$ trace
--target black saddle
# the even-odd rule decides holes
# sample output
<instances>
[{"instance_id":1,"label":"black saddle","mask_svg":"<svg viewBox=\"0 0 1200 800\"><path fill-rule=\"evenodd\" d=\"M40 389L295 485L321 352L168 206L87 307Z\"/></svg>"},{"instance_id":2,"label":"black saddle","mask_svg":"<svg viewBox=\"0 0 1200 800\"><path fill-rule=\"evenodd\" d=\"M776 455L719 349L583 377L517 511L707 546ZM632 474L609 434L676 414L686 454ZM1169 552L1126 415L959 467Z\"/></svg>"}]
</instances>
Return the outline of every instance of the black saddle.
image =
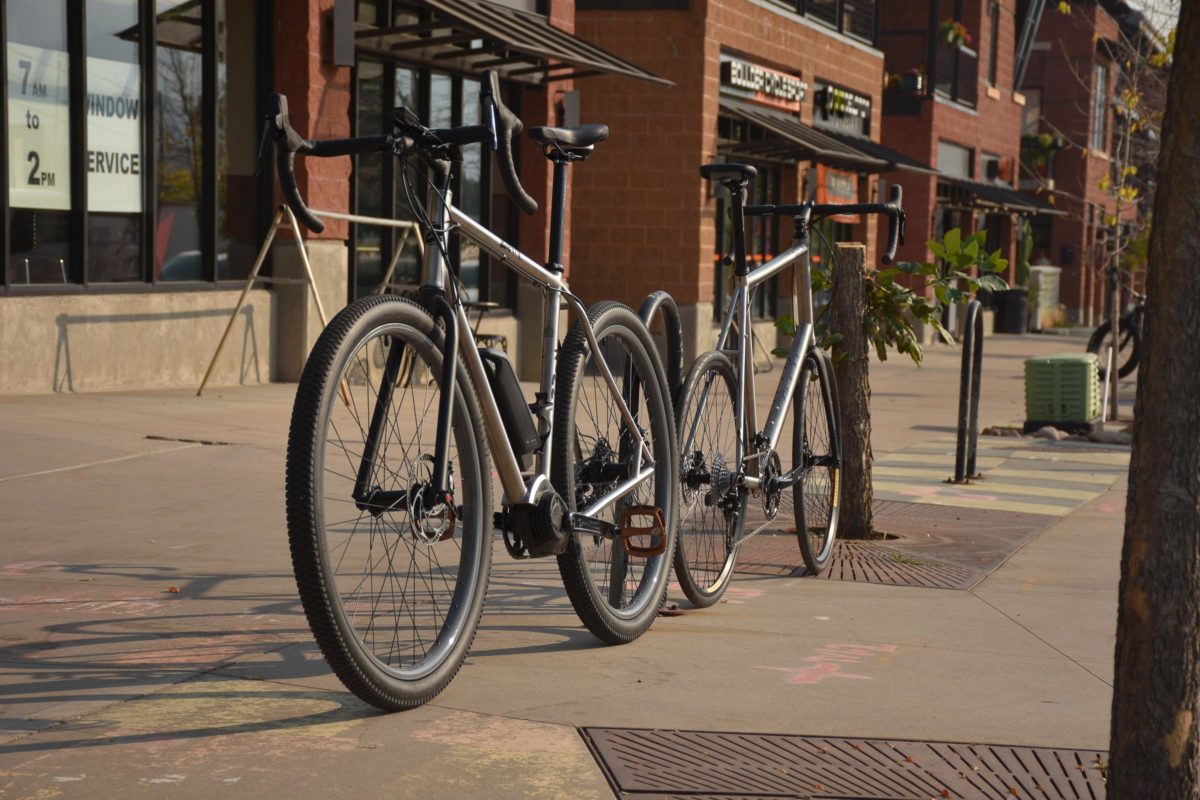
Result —
<instances>
[{"instance_id":1,"label":"black saddle","mask_svg":"<svg viewBox=\"0 0 1200 800\"><path fill-rule=\"evenodd\" d=\"M732 163L714 163L700 166L699 171L702 177L710 180L743 182L752 179L758 174L755 167L748 165Z\"/></svg>"},{"instance_id":2,"label":"black saddle","mask_svg":"<svg viewBox=\"0 0 1200 800\"><path fill-rule=\"evenodd\" d=\"M607 139L610 131L606 125L596 124L568 127L554 127L542 126L530 128L528 134L534 141L544 146L555 146L565 148L588 148Z\"/></svg>"}]
</instances>

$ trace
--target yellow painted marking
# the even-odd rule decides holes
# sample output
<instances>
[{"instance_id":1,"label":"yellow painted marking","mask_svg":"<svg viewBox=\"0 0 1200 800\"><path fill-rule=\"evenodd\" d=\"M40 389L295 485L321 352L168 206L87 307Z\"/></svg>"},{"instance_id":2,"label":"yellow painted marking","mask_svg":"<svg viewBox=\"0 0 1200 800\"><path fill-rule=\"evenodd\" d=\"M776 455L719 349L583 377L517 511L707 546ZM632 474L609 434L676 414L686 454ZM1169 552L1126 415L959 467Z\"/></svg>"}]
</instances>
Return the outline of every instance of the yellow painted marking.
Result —
<instances>
[{"instance_id":1,"label":"yellow painted marking","mask_svg":"<svg viewBox=\"0 0 1200 800\"><path fill-rule=\"evenodd\" d=\"M946 495L915 496L902 490L912 488L903 484L875 483L876 499L891 499L914 503L969 508L1058 516L1065 516L1081 504L1074 504L1067 506L1020 502L1014 500L988 499ZM881 497L886 494L886 498Z\"/></svg>"},{"instance_id":2,"label":"yellow painted marking","mask_svg":"<svg viewBox=\"0 0 1200 800\"><path fill-rule=\"evenodd\" d=\"M918 464L932 464L945 465L949 463L952 472L953 470L954 451L952 450L945 454L925 453L911 453L902 451L886 454L877 458L875 463L910 462ZM992 466L998 466L1006 460L1005 458L987 456L989 457L977 457L977 466L981 468Z\"/></svg>"},{"instance_id":3,"label":"yellow painted marking","mask_svg":"<svg viewBox=\"0 0 1200 800\"><path fill-rule=\"evenodd\" d=\"M1012 458L1047 461L1090 463L1099 465L1128 466L1130 458L1129 453L1113 452L1085 452L1062 449L1064 450L1044 451L1026 450L1014 451Z\"/></svg>"},{"instance_id":4,"label":"yellow painted marking","mask_svg":"<svg viewBox=\"0 0 1200 800\"><path fill-rule=\"evenodd\" d=\"M1070 489L1057 487L1026 485L1003 483L986 479L972 484L952 484L937 488L944 491L976 493L984 495L1000 494L1030 497L1060 498L1066 500L1079 500L1088 501L1101 495L1102 490ZM876 467L872 473L889 477L916 477L910 472L901 472L894 468ZM947 476L939 472L931 477L937 477L944 481ZM876 486L883 482L893 485L902 485L894 481L877 482ZM983 473L987 476L995 473Z\"/></svg>"},{"instance_id":5,"label":"yellow painted marking","mask_svg":"<svg viewBox=\"0 0 1200 800\"><path fill-rule=\"evenodd\" d=\"M840 480L840 468L834 468L831 470L833 475L833 501L832 508L836 510L839 506L840 496L839 486Z\"/></svg>"},{"instance_id":6,"label":"yellow painted marking","mask_svg":"<svg viewBox=\"0 0 1200 800\"><path fill-rule=\"evenodd\" d=\"M1006 477L1021 477L1055 482L1096 484L1107 487L1124 476L1119 474L1076 471L1059 471L1051 470L1019 469L1004 467L987 471L987 476Z\"/></svg>"},{"instance_id":7,"label":"yellow painted marking","mask_svg":"<svg viewBox=\"0 0 1200 800\"><path fill-rule=\"evenodd\" d=\"M1027 470L996 468L983 471L985 478L1024 478L1079 491L1087 491L1094 487L1098 487L1093 493L1098 493L1106 489L1117 480L1119 476L1088 473L1058 472L1046 470ZM909 478L922 481L933 479L943 481L952 476L952 464L943 469L933 469L896 465L884 465L876 464L873 468L873 475L897 478ZM981 486L991 485L985 481Z\"/></svg>"}]
</instances>

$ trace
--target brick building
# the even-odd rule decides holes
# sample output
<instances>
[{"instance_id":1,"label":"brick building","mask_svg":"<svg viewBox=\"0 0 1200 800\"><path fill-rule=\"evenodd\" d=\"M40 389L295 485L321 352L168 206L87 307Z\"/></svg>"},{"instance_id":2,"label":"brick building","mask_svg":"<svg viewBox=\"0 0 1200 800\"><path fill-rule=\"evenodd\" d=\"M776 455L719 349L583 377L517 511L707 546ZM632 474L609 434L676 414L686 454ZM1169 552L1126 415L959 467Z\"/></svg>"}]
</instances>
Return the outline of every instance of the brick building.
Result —
<instances>
[{"instance_id":1,"label":"brick building","mask_svg":"<svg viewBox=\"0 0 1200 800\"><path fill-rule=\"evenodd\" d=\"M295 128L310 138L335 138L388 131L391 108L404 104L435 127L477 122L479 77L487 67L500 71L507 103L530 125L571 121L575 77L616 73L624 83L665 81L574 37L574 3L570 0L263 0L0 0L0 57L8 66L0 107L6 157L0 160L0 337L0 392L34 392L198 385L272 219L278 196L272 169L256 171L260 129L269 92L285 93ZM252 290L213 378L214 384L295 379L321 326L305 285L261 283ZM393 284L416 281L416 249L411 236L404 248L395 229L331 220L321 235L305 234L322 303L331 312L377 287L398 248ZM540 260L545 254L550 170L533 143L524 138L519 158L522 180L544 210L532 218L511 211L487 152L470 148L455 195L459 205ZM297 159L298 185L311 208L388 218L408 213L395 160L372 154L351 159ZM507 337L512 351L538 342L541 314L520 313L541 294L520 292L509 275L472 247L458 246L450 258L472 297L500 304L483 328ZM293 279L303 274L292 237L285 232L276 241L264 275Z\"/></svg>"},{"instance_id":2,"label":"brick building","mask_svg":"<svg viewBox=\"0 0 1200 800\"><path fill-rule=\"evenodd\" d=\"M1124 3L1085 2L1073 3L1069 14L1045 13L1038 29L1022 88L1028 100L1023 125L1022 189L1054 196L1064 215L1035 221L1033 261L1062 267L1060 297L1068 321L1085 325L1095 324L1106 305L1104 280L1106 216L1115 214L1117 205L1111 191L1102 187L1112 175L1112 152L1115 144L1113 106L1118 75L1113 56L1119 51L1121 32L1116 14Z\"/></svg>"},{"instance_id":3,"label":"brick building","mask_svg":"<svg viewBox=\"0 0 1200 800\"><path fill-rule=\"evenodd\" d=\"M1016 191L1022 117L1027 100L1015 86L1018 35L1026 14L1041 12L1019 11L1017 0L925 0L882 4L880 46L885 53L889 87L883 98L883 143L937 168L937 175L900 174L893 177L903 185L910 232L901 256L917 261L927 258L924 243L955 227L967 232L987 230L989 248L1001 248L1010 262L1009 280L1013 279L1018 216L1044 214L1053 210L1045 201Z\"/></svg>"},{"instance_id":4,"label":"brick building","mask_svg":"<svg viewBox=\"0 0 1200 800\"><path fill-rule=\"evenodd\" d=\"M575 30L583 37L674 82L671 90L600 77L583 94L583 116L610 124L612 136L576 175L571 284L587 298L614 297L633 303L655 288L670 289L681 306L688 355L710 347L729 290L719 259L729 248L724 190L715 191L698 177L697 166L711 161L751 162L759 171L750 193L754 202L797 202L808 197L867 201L879 197L882 187L875 175L900 168L929 172L922 164L880 145L883 55L876 46L879 4L871 0L634 0L578 0ZM789 221L752 221L746 242L752 259L765 260L791 237ZM764 321L791 308L790 273L760 291L752 308ZM875 258L877 225L851 220L824 226L829 239L864 241Z\"/></svg>"}]
</instances>

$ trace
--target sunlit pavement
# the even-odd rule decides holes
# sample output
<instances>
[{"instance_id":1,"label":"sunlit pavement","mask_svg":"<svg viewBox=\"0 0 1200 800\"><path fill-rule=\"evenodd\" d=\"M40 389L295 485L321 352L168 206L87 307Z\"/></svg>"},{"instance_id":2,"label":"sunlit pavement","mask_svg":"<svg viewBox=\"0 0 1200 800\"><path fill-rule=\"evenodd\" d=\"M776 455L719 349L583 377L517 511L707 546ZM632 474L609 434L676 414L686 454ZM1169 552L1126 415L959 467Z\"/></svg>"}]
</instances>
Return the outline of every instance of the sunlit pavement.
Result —
<instances>
[{"instance_id":1,"label":"sunlit pavement","mask_svg":"<svg viewBox=\"0 0 1200 800\"><path fill-rule=\"evenodd\" d=\"M1106 747L1124 484L1120 470L974 586L955 590L740 574L721 605L694 612L674 589L670 598L684 613L660 618L644 638L626 647L602 647L579 623L566 600L553 561L513 562L498 548L483 625L467 663L447 691L424 709L382 716L344 691L316 652L295 595L283 519L283 453L294 385L212 389L198 400L189 391L0 398L0 531L0 797L303 797L342 794L363 797L610 797L613 793L577 731L585 725L929 739L1101 749ZM879 463L954 435L959 353L937 348L921 370L895 357L872 368L874 444ZM1077 340L996 336L987 340L981 420L984 426L1019 421L1023 415L1022 359L1079 347ZM901 481L907 487L937 486L954 469L952 459ZM777 371L758 376L760 405L767 404Z\"/></svg>"}]
</instances>

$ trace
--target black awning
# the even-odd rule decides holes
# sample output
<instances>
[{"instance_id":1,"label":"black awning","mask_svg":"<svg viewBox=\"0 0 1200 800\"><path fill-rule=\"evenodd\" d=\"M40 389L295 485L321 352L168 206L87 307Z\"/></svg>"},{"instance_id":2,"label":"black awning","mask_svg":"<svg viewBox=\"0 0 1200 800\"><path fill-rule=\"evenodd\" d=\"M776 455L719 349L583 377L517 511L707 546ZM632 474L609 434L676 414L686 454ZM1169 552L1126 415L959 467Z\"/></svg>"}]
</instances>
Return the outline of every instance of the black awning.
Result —
<instances>
[{"instance_id":1,"label":"black awning","mask_svg":"<svg viewBox=\"0 0 1200 800\"><path fill-rule=\"evenodd\" d=\"M1032 195L1020 192L1010 187L998 184L983 183L955 177L941 175L938 182L950 188L950 193L964 199L969 205L986 210L990 209L1027 215L1064 215L1065 212ZM943 192L939 190L939 199L943 198Z\"/></svg>"},{"instance_id":2,"label":"black awning","mask_svg":"<svg viewBox=\"0 0 1200 800\"><path fill-rule=\"evenodd\" d=\"M545 17L483 0L403 0L402 4L419 13L420 22L389 27L377 27L359 24L355 33L356 48L389 58L401 57L440 68L476 72L491 68L507 79L544 83L603 74L617 75L669 86L673 84L551 25Z\"/></svg>"},{"instance_id":3,"label":"black awning","mask_svg":"<svg viewBox=\"0 0 1200 800\"><path fill-rule=\"evenodd\" d=\"M827 134L846 145L855 148L872 157L888 162L891 170L900 170L928 174L938 174L936 169L922 162L883 144L867 139L828 130Z\"/></svg>"},{"instance_id":4,"label":"black awning","mask_svg":"<svg viewBox=\"0 0 1200 800\"><path fill-rule=\"evenodd\" d=\"M763 129L769 136L738 144L733 148L737 153L752 156L783 158L799 161L810 160L834 167L869 173L889 171L893 168L887 161L865 153L803 123L796 116L723 98L720 102L721 112L741 119Z\"/></svg>"}]
</instances>

